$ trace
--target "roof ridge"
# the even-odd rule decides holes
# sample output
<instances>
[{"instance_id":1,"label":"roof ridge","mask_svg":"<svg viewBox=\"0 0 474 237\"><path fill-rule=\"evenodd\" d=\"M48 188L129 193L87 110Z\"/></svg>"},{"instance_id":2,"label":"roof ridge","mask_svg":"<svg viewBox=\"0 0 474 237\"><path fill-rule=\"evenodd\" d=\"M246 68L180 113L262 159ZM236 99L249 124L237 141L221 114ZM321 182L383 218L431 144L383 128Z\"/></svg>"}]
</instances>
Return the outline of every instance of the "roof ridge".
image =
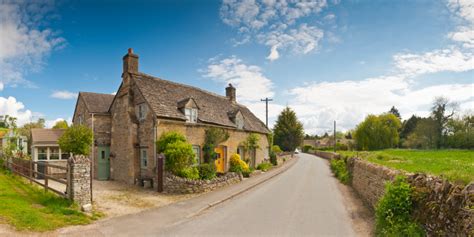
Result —
<instances>
[{"instance_id":1,"label":"roof ridge","mask_svg":"<svg viewBox=\"0 0 474 237\"><path fill-rule=\"evenodd\" d=\"M79 91L79 93L88 94L93 94L102 95L115 96L115 95L107 93L103 93L93 92Z\"/></svg>"},{"instance_id":2,"label":"roof ridge","mask_svg":"<svg viewBox=\"0 0 474 237\"><path fill-rule=\"evenodd\" d=\"M204 93L206 93L210 95L220 97L223 99L224 99L228 100L229 99L225 96L218 94L217 93L205 90L198 87L193 86L185 84L172 81L153 76L142 72L137 72L139 73L130 73L132 74L141 76L145 76L155 80L159 80L176 85L187 87L193 89L198 90ZM246 107L246 106L239 103L235 102L236 105L238 105Z\"/></svg>"}]
</instances>

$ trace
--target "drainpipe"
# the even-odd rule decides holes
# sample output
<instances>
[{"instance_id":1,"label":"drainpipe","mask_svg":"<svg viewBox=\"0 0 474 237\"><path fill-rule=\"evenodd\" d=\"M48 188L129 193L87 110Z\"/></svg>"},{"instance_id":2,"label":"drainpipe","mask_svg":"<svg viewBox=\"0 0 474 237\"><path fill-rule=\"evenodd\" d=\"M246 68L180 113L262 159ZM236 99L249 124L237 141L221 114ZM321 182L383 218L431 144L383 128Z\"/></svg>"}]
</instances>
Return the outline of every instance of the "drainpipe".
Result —
<instances>
[{"instance_id":1,"label":"drainpipe","mask_svg":"<svg viewBox=\"0 0 474 237\"><path fill-rule=\"evenodd\" d=\"M93 191L94 167L94 113L91 113L91 117L92 123L91 128L92 126L93 137L91 147L91 161L90 176L90 183L91 201L91 205L93 201Z\"/></svg>"},{"instance_id":2,"label":"drainpipe","mask_svg":"<svg viewBox=\"0 0 474 237\"><path fill-rule=\"evenodd\" d=\"M154 118L153 121L153 155L155 162L156 169L158 168L157 164L158 165L156 145L157 137L157 130L156 125L157 127L156 118ZM158 183L158 180L157 181Z\"/></svg>"}]
</instances>

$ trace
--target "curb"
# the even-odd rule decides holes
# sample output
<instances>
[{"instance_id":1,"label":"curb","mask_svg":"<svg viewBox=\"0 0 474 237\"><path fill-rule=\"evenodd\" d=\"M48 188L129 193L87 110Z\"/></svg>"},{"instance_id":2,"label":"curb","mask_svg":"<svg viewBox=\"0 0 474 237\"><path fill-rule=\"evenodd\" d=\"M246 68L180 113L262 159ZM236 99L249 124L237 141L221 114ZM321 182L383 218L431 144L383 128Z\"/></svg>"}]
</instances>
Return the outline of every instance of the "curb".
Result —
<instances>
[{"instance_id":1,"label":"curb","mask_svg":"<svg viewBox=\"0 0 474 237\"><path fill-rule=\"evenodd\" d=\"M198 215L203 212L215 206L225 202L250 190L261 184L262 184L278 175L279 175L286 171L290 168L296 163L299 158L297 156L291 160L292 163L287 165L284 167L280 167L278 171L275 171L275 173L267 177L256 183L236 192L230 195L225 198L215 202L209 204L208 203L206 207L202 208L196 212L187 216L187 218L189 218Z\"/></svg>"}]
</instances>

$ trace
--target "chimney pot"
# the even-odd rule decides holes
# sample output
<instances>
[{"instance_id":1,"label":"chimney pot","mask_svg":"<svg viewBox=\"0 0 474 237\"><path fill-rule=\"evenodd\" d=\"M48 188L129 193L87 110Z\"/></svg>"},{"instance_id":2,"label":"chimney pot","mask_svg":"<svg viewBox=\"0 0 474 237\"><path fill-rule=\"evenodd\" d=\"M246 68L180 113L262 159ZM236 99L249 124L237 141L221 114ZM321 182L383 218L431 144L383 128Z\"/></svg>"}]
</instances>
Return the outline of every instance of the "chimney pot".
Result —
<instances>
[{"instance_id":1,"label":"chimney pot","mask_svg":"<svg viewBox=\"0 0 474 237\"><path fill-rule=\"evenodd\" d=\"M129 48L128 50L128 54L133 54L133 48Z\"/></svg>"}]
</instances>

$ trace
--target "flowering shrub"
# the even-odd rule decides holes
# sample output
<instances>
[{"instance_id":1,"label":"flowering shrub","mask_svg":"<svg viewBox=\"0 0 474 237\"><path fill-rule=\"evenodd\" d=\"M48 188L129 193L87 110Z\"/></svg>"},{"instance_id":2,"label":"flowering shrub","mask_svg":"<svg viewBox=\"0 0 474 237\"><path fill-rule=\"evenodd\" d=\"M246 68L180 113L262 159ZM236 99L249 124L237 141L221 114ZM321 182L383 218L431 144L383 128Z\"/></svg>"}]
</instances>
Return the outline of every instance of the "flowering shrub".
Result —
<instances>
[{"instance_id":1,"label":"flowering shrub","mask_svg":"<svg viewBox=\"0 0 474 237\"><path fill-rule=\"evenodd\" d=\"M249 165L242 160L241 161L240 155L236 154L233 154L230 158L230 166L229 171L231 172L235 172L239 173L248 172L249 170Z\"/></svg>"}]
</instances>

